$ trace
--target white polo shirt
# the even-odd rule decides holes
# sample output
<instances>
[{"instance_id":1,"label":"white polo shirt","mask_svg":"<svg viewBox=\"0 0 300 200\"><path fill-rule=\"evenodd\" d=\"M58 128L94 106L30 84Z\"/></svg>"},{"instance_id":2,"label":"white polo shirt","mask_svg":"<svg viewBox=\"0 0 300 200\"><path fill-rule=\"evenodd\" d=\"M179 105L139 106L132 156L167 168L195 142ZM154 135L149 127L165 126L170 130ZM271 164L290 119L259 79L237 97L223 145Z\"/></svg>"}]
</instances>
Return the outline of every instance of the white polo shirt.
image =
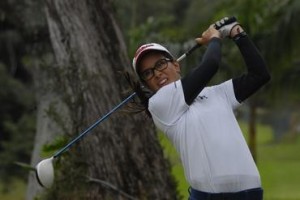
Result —
<instances>
[{"instance_id":1,"label":"white polo shirt","mask_svg":"<svg viewBox=\"0 0 300 200\"><path fill-rule=\"evenodd\" d=\"M183 164L186 178L192 188L202 191L211 193L228 192L235 192L253 188L261 187L260 176L251 154L246 143L236 119L233 110L240 105L235 97L233 87L232 80L227 81L219 85L204 88L194 101L190 106L186 104L184 97L181 81L179 80L162 88L153 96L149 99L149 110L157 127L163 131L171 141L179 153Z\"/></svg>"}]
</instances>

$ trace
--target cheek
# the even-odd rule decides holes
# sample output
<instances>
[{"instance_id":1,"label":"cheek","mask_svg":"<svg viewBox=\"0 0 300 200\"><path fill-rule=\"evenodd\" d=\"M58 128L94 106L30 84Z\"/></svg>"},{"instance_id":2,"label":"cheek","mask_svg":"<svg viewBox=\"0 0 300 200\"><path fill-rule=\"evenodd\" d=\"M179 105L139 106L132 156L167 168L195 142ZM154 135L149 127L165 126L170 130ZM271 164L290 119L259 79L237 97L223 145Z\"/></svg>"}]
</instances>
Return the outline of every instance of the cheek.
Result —
<instances>
[{"instance_id":1,"label":"cheek","mask_svg":"<svg viewBox=\"0 0 300 200\"><path fill-rule=\"evenodd\" d=\"M157 88L157 87L154 83L153 81L149 81L145 83L145 86L151 90L151 91L156 92Z\"/></svg>"},{"instance_id":2,"label":"cheek","mask_svg":"<svg viewBox=\"0 0 300 200\"><path fill-rule=\"evenodd\" d=\"M169 74L179 74L180 72L180 67L178 65L174 64L173 64L169 66L167 71L168 71Z\"/></svg>"},{"instance_id":3,"label":"cheek","mask_svg":"<svg viewBox=\"0 0 300 200\"><path fill-rule=\"evenodd\" d=\"M171 75L172 79L177 80L179 77L180 79L180 69L176 68L173 68L170 72L169 74Z\"/></svg>"},{"instance_id":4,"label":"cheek","mask_svg":"<svg viewBox=\"0 0 300 200\"><path fill-rule=\"evenodd\" d=\"M181 70L180 72L180 67L178 66L175 67L176 72L180 74Z\"/></svg>"}]
</instances>

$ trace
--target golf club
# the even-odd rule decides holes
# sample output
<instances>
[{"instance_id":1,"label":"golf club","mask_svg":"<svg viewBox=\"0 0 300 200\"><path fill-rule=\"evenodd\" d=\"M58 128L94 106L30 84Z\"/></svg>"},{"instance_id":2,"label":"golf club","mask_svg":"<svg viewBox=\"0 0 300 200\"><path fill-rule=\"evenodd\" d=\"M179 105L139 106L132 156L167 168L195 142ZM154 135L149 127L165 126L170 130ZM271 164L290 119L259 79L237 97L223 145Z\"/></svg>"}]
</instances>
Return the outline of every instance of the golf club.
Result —
<instances>
[{"instance_id":1,"label":"golf club","mask_svg":"<svg viewBox=\"0 0 300 200\"><path fill-rule=\"evenodd\" d=\"M136 94L135 92L134 92L110 111L98 120L84 131L65 146L54 154L51 158L45 159L39 162L36 167L36 176L39 184L44 187L46 188L50 188L53 183L54 179L54 175L53 160L58 157L64 152L81 139L88 133L103 121L108 118L111 114L117 110L133 98Z\"/></svg>"},{"instance_id":2,"label":"golf club","mask_svg":"<svg viewBox=\"0 0 300 200\"><path fill-rule=\"evenodd\" d=\"M117 110L133 98L136 94L135 92L134 92L115 107L101 118L99 119L93 124L75 138L65 146L54 154L51 158L48 158L41 161L36 165L36 175L38 182L41 186L46 188L50 188L53 183L54 179L54 175L53 160L58 157L64 152L81 139L88 133L97 126L103 121L108 118L111 114ZM177 59L177 61L180 61L190 54L196 49L201 46L197 43L190 49L184 54Z\"/></svg>"},{"instance_id":3,"label":"golf club","mask_svg":"<svg viewBox=\"0 0 300 200\"><path fill-rule=\"evenodd\" d=\"M64 152L81 139L88 133L97 126L103 121L108 118L111 114L117 110L132 99L136 94L135 91L110 111L81 133L64 147L57 152L50 158L45 159L39 162L36 166L36 176L38 181L41 186L46 188L50 188L53 183L54 179L54 175L53 160L58 157ZM197 43L185 53L177 59L178 62L182 60L189 55L194 51L201 46L201 45ZM237 20L233 17L231 17L231 18L220 26L218 27L220 28Z\"/></svg>"}]
</instances>

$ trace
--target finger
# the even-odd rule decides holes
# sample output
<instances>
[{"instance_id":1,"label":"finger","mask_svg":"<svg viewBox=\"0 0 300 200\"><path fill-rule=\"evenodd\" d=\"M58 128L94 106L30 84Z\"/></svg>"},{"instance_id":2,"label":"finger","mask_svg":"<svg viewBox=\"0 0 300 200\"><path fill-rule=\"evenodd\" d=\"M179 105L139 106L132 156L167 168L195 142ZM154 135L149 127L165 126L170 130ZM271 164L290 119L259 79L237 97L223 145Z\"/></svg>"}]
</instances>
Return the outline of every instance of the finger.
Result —
<instances>
[{"instance_id":1,"label":"finger","mask_svg":"<svg viewBox=\"0 0 300 200\"><path fill-rule=\"evenodd\" d=\"M197 43L203 45L204 43L204 42L203 38L197 38L195 39Z\"/></svg>"}]
</instances>

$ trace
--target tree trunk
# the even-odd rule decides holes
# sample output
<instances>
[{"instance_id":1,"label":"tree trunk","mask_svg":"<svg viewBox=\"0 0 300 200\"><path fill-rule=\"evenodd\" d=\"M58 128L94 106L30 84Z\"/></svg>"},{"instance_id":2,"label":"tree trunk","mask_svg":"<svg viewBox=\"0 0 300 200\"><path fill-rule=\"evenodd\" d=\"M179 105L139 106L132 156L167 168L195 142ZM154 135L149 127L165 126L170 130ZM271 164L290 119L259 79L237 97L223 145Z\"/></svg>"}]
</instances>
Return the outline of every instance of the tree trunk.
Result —
<instances>
[{"instance_id":1,"label":"tree trunk","mask_svg":"<svg viewBox=\"0 0 300 200\"><path fill-rule=\"evenodd\" d=\"M62 127L69 141L110 110L124 98L122 94L126 88L126 83L119 72L131 67L126 53L126 49L121 33L113 16L113 11L109 0L84 0L80 1L70 0L46 0L46 10L52 45L58 65L52 68L55 75L53 78L57 85L55 92L59 95L59 99L67 106L68 112L59 113L61 118L56 121L63 121L66 117L72 126ZM157 139L155 130L151 120L140 116L123 115L118 112L113 114L109 119L103 122L61 157L55 164L56 175L55 184L51 190L47 192L46 199L177 199L176 188L174 181L170 174L170 167L168 162L164 159L162 150Z\"/></svg>"},{"instance_id":2,"label":"tree trunk","mask_svg":"<svg viewBox=\"0 0 300 200\"><path fill-rule=\"evenodd\" d=\"M44 70L40 70L42 68L38 62L33 62L34 70L32 70L33 73L36 92L37 106L37 119L36 132L34 144L34 147L31 158L31 166L36 166L38 162L42 160L42 157L41 157L43 150L42 151L44 145L53 142L56 137L62 135L63 131L62 127L58 125L55 118L51 113L59 111L61 116L64 117L64 123L67 124L68 114L66 105L64 105L58 94L53 91L49 86L54 84L53 82ZM30 200L34 199L35 196L39 195L43 192L43 188L39 185L36 179L36 176L34 172L30 172L29 174L27 190L26 199Z\"/></svg>"},{"instance_id":3,"label":"tree trunk","mask_svg":"<svg viewBox=\"0 0 300 200\"><path fill-rule=\"evenodd\" d=\"M256 163L257 159L256 142L256 123L256 105L254 101L249 101L249 108L250 106L249 114L250 112L249 121L249 148L252 154L253 158Z\"/></svg>"}]
</instances>

